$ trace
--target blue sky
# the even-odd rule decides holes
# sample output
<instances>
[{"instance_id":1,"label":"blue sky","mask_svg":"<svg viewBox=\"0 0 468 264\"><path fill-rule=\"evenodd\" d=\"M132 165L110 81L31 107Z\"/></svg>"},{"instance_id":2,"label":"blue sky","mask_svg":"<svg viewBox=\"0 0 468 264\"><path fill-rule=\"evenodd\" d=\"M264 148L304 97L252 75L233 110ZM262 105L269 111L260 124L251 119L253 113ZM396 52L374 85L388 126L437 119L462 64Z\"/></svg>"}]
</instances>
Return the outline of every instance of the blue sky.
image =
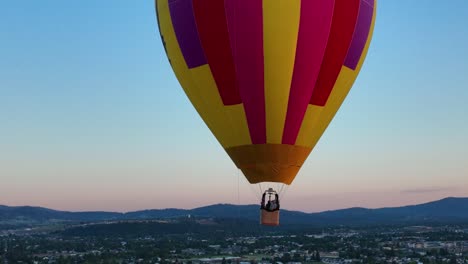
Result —
<instances>
[{"instance_id":1,"label":"blue sky","mask_svg":"<svg viewBox=\"0 0 468 264\"><path fill-rule=\"evenodd\" d=\"M0 143L0 204L17 205L26 204L73 210L112 210L125 211L145 208L182 207L186 208L213 203L257 203L255 195L193 109L174 76L159 39L153 1L97 1L87 0L67 2L55 0L33 1L5 1L0 11ZM422 202L449 196L468 196L468 97L468 1L455 0L450 3L432 0L423 1L381 0L378 4L377 18L373 41L362 71L344 104L285 196L284 203L286 208L316 211L353 206L380 207Z\"/></svg>"}]
</instances>

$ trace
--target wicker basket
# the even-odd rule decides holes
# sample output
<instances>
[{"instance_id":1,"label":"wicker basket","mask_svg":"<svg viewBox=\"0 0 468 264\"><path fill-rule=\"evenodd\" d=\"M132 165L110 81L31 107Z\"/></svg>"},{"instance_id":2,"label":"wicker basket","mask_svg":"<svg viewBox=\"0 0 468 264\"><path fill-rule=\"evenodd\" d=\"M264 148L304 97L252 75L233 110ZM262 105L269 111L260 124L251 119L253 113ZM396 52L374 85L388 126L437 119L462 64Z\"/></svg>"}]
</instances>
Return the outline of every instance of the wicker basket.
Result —
<instances>
[{"instance_id":1,"label":"wicker basket","mask_svg":"<svg viewBox=\"0 0 468 264\"><path fill-rule=\"evenodd\" d=\"M262 209L261 208L260 223L263 225L274 226L278 226L279 224L279 212L281 211L277 210L272 212Z\"/></svg>"}]
</instances>

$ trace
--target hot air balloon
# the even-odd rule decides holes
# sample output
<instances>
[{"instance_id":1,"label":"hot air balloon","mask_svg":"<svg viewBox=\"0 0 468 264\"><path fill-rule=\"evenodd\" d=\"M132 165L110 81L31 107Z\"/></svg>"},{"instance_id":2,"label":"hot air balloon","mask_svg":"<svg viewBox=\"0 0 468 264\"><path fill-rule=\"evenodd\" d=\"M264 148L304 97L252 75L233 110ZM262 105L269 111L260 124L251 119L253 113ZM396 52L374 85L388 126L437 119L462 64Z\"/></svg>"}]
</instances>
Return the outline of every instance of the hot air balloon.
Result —
<instances>
[{"instance_id":1,"label":"hot air balloon","mask_svg":"<svg viewBox=\"0 0 468 264\"><path fill-rule=\"evenodd\" d=\"M232 160L251 184L270 183L291 184L310 153L334 116L351 88L362 66L370 44L376 13L376 0L156 0L156 11L159 29L168 59L180 83L191 102L206 124ZM277 191L270 188L263 193L261 211L261 224L279 225L279 200ZM268 202L277 202L276 207L269 211L264 196L268 194Z\"/></svg>"}]
</instances>

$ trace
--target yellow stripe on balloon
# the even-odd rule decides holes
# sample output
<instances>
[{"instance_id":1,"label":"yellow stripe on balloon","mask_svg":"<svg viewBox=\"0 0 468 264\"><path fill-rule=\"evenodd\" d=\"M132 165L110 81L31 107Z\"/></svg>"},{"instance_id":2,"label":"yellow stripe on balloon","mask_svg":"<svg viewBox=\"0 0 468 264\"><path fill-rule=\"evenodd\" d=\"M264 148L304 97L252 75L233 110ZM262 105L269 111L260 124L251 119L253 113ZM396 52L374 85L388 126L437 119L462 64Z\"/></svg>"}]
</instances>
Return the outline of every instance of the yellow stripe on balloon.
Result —
<instances>
[{"instance_id":1,"label":"yellow stripe on balloon","mask_svg":"<svg viewBox=\"0 0 468 264\"><path fill-rule=\"evenodd\" d=\"M187 88L203 96L203 102L205 106L200 112L201 116L211 120L215 123L219 125L214 128L217 130L212 132L219 137L223 141L222 146L226 148L241 145L251 144L250 134L244 109L242 104L227 106L224 105L211 71L208 64L188 70L191 72L195 86Z\"/></svg>"},{"instance_id":2,"label":"yellow stripe on balloon","mask_svg":"<svg viewBox=\"0 0 468 264\"><path fill-rule=\"evenodd\" d=\"M274 1L268 0L263 0L263 16L264 30L263 34L264 40L264 59L265 99L266 117L267 143L274 143L281 144L286 116L292 77L294 69L298 33L299 29L300 13L301 0L278 0Z\"/></svg>"},{"instance_id":3,"label":"yellow stripe on balloon","mask_svg":"<svg viewBox=\"0 0 468 264\"><path fill-rule=\"evenodd\" d=\"M244 105L239 103L238 105L234 105L224 106L226 115L229 119L229 120L232 125L230 132L231 134L234 133L234 140L229 144L223 145L224 148L235 146L249 145L252 144L250 133L245 112Z\"/></svg>"},{"instance_id":4,"label":"yellow stripe on balloon","mask_svg":"<svg viewBox=\"0 0 468 264\"><path fill-rule=\"evenodd\" d=\"M242 145L251 144L250 136L246 120L244 109L242 104L231 106L224 106L210 69L208 65L204 65L193 69L189 69L186 63L179 46L172 23L169 9L168 0L156 0L158 10L160 27L166 46L167 53L176 76L185 92L197 111L220 143L224 148ZM236 131L235 135L232 131Z\"/></svg>"},{"instance_id":5,"label":"yellow stripe on balloon","mask_svg":"<svg viewBox=\"0 0 468 264\"><path fill-rule=\"evenodd\" d=\"M311 147L313 147L319 139L344 100L350 89L355 78L357 77L359 70L354 71L344 66L343 66L336 82L325 106L309 105L306 112L298 137L296 141L296 145Z\"/></svg>"},{"instance_id":6,"label":"yellow stripe on balloon","mask_svg":"<svg viewBox=\"0 0 468 264\"><path fill-rule=\"evenodd\" d=\"M298 136L296 140L296 145L310 147L313 141L317 136L320 137L320 135L317 135L319 132L316 127L318 122L321 117L321 113L324 108L325 107L314 105L309 104L304 117Z\"/></svg>"},{"instance_id":7,"label":"yellow stripe on balloon","mask_svg":"<svg viewBox=\"0 0 468 264\"><path fill-rule=\"evenodd\" d=\"M296 142L296 145L304 146L313 148L317 143L333 118L349 92L361 69L369 48L372 37L375 24L377 5L376 0L374 7L372 22L369 35L364 49L356 70L354 71L344 65L341 70L335 85L325 106L321 107L313 105L309 105Z\"/></svg>"}]
</instances>

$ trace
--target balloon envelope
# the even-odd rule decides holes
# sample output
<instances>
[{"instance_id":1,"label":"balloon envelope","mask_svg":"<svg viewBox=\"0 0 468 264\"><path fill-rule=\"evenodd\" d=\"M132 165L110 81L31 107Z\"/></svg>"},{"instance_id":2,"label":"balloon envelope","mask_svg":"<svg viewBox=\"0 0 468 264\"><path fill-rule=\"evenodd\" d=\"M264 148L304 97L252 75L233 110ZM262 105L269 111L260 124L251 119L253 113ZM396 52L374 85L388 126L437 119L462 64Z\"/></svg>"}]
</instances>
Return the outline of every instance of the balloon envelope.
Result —
<instances>
[{"instance_id":1,"label":"balloon envelope","mask_svg":"<svg viewBox=\"0 0 468 264\"><path fill-rule=\"evenodd\" d=\"M156 10L159 28L169 61L182 87L201 117L234 162L242 171L250 183L269 182L291 183L344 100L359 72L365 58L370 42L376 15L376 0L156 0Z\"/></svg>"}]
</instances>

